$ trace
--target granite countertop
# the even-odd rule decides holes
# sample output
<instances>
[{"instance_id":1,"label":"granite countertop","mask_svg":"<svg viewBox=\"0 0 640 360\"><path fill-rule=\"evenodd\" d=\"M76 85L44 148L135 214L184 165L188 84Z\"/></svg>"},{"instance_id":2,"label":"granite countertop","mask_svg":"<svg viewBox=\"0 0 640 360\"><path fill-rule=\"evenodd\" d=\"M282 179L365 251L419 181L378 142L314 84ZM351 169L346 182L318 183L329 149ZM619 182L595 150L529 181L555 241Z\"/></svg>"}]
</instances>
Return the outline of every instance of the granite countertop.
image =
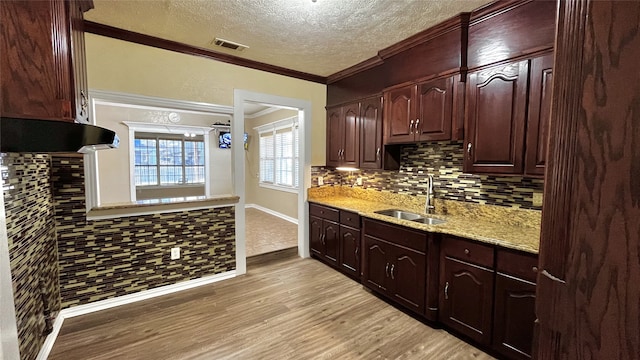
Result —
<instances>
[{"instance_id":1,"label":"granite countertop","mask_svg":"<svg viewBox=\"0 0 640 360\"><path fill-rule=\"evenodd\" d=\"M395 201L393 206L387 202L383 202L338 195L338 196L309 196L309 202L325 205L358 213L362 216L429 232L453 235L503 247L538 254L540 231L539 220L535 219L536 214L532 213L535 221L514 223L512 217L505 214L510 209L497 209L494 214L492 209L497 206L483 205L476 206L480 211L476 210L474 216L470 216L463 214L442 214L442 207L436 206L436 214L425 215L423 211L416 211L415 205ZM415 212L434 218L446 220L444 224L430 225L396 218L375 213L376 210L397 209Z\"/></svg>"}]
</instances>

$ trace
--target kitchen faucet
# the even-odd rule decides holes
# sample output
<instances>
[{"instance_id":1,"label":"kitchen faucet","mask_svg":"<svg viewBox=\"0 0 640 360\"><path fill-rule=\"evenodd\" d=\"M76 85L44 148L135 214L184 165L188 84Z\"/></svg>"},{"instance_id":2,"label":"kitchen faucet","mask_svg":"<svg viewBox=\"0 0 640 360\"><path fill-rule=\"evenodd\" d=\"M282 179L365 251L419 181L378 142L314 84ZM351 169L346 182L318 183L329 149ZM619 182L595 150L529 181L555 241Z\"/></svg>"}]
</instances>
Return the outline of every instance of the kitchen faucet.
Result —
<instances>
[{"instance_id":1,"label":"kitchen faucet","mask_svg":"<svg viewBox=\"0 0 640 360\"><path fill-rule=\"evenodd\" d=\"M433 175L429 174L428 177L428 187L425 206L425 213L430 214L434 211L435 208L433 204L433 199L434 195L433 188Z\"/></svg>"}]
</instances>

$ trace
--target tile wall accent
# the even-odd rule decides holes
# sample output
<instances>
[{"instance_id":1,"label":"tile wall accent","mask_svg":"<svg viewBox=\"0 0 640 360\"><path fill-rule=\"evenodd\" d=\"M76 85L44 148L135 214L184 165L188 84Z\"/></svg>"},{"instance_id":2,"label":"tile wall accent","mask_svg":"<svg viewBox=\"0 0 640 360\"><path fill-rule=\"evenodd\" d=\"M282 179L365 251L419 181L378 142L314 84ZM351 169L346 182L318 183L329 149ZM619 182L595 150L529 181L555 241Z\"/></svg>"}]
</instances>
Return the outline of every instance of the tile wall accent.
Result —
<instances>
[{"instance_id":1,"label":"tile wall accent","mask_svg":"<svg viewBox=\"0 0 640 360\"><path fill-rule=\"evenodd\" d=\"M543 193L543 180L527 178L520 176L495 176L466 174L462 172L463 166L463 141L439 141L403 146L401 154L401 166L399 171L362 170L352 174L339 172L322 167L312 167L312 186L317 186L317 176L323 176L325 186L353 184L358 176L363 177L363 188L412 195L425 195L427 190L427 179L428 173L434 175L434 191L437 198L527 209L541 210L540 206L533 206L533 193Z\"/></svg>"},{"instance_id":2,"label":"tile wall accent","mask_svg":"<svg viewBox=\"0 0 640 360\"><path fill-rule=\"evenodd\" d=\"M55 216L58 239L62 308L98 301L228 271L235 270L235 217L234 206L91 221L86 219L85 210L83 159L76 157L52 157L52 175ZM181 247L181 259L170 261L170 249L176 246Z\"/></svg>"},{"instance_id":3,"label":"tile wall accent","mask_svg":"<svg viewBox=\"0 0 640 360\"><path fill-rule=\"evenodd\" d=\"M55 318L60 309L55 224L53 217L53 207L50 183L50 159L48 155L5 153L0 155L2 165L3 193L5 204L7 231L19 343L19 348L22 360L31 360L36 358L51 327L51 320Z\"/></svg>"}]
</instances>

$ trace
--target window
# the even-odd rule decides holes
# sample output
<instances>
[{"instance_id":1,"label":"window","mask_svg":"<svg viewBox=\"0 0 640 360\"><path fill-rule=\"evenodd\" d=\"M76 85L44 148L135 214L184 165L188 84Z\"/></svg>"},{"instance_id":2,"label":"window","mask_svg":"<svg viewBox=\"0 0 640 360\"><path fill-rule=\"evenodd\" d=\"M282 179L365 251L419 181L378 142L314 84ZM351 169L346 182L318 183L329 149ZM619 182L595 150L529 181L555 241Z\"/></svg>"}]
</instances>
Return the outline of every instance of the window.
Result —
<instances>
[{"instance_id":1,"label":"window","mask_svg":"<svg viewBox=\"0 0 640 360\"><path fill-rule=\"evenodd\" d=\"M134 167L135 186L173 186L205 184L205 166L204 141L202 136L180 136L165 134L157 134L136 132L134 143L135 154Z\"/></svg>"},{"instance_id":2,"label":"window","mask_svg":"<svg viewBox=\"0 0 640 360\"><path fill-rule=\"evenodd\" d=\"M259 176L261 185L281 187L295 189L299 187L298 171L299 167L299 157L298 150L299 138L297 122L297 118L295 117L258 127L259 137Z\"/></svg>"}]
</instances>

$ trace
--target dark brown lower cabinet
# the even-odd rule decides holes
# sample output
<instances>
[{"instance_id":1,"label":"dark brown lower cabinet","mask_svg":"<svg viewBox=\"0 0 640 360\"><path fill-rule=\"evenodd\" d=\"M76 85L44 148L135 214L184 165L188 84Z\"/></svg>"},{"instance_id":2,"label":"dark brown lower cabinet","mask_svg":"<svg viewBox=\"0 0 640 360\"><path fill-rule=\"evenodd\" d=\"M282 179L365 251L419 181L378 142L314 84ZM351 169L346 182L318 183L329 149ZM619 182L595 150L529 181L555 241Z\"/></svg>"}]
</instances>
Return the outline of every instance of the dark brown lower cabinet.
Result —
<instances>
[{"instance_id":1,"label":"dark brown lower cabinet","mask_svg":"<svg viewBox=\"0 0 640 360\"><path fill-rule=\"evenodd\" d=\"M340 227L339 245L340 247L340 255L339 259L340 269L345 273L353 277L360 278L360 272L361 255L360 244L361 240L360 235L360 231L361 230L342 225Z\"/></svg>"},{"instance_id":2,"label":"dark brown lower cabinet","mask_svg":"<svg viewBox=\"0 0 640 360\"><path fill-rule=\"evenodd\" d=\"M515 251L510 251L503 249L497 249L497 271L495 289L494 311L493 348L508 358L520 360L531 359L534 328L536 317L535 311L536 291L536 279L538 267L538 257L534 255Z\"/></svg>"},{"instance_id":3,"label":"dark brown lower cabinet","mask_svg":"<svg viewBox=\"0 0 640 360\"><path fill-rule=\"evenodd\" d=\"M309 242L311 255L328 264L337 268L344 273L358 280L360 279L361 265L361 253L360 216L356 213L342 210L322 205L312 203L309 205L310 219L309 223L310 229L310 235Z\"/></svg>"},{"instance_id":4,"label":"dark brown lower cabinet","mask_svg":"<svg viewBox=\"0 0 640 360\"><path fill-rule=\"evenodd\" d=\"M535 284L521 279L498 273L496 277L495 290L495 302L493 327L493 348L510 359L531 359L531 354L535 318L535 300L536 288Z\"/></svg>"},{"instance_id":5,"label":"dark brown lower cabinet","mask_svg":"<svg viewBox=\"0 0 640 360\"><path fill-rule=\"evenodd\" d=\"M397 303L421 315L425 314L426 264L426 254L427 234L367 219L364 221L363 252L363 266L362 279L365 286L391 299ZM414 249L409 247L415 245Z\"/></svg>"},{"instance_id":6,"label":"dark brown lower cabinet","mask_svg":"<svg viewBox=\"0 0 640 360\"><path fill-rule=\"evenodd\" d=\"M445 325L461 334L465 335L483 345L491 345L494 271L449 257L445 255L441 260L441 287L443 291L441 295L440 320Z\"/></svg>"},{"instance_id":7,"label":"dark brown lower cabinet","mask_svg":"<svg viewBox=\"0 0 640 360\"><path fill-rule=\"evenodd\" d=\"M338 223L325 219L314 216L310 216L310 249L311 253L332 266L337 267L338 265L339 247L339 227Z\"/></svg>"}]
</instances>

